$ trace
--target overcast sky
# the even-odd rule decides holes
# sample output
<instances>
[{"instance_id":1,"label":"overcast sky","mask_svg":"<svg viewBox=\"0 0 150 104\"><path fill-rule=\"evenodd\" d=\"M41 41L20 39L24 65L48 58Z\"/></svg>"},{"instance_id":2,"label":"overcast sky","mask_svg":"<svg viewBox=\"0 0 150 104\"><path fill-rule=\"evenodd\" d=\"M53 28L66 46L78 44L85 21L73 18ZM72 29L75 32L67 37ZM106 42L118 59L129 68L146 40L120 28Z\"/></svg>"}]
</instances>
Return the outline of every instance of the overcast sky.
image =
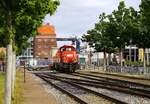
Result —
<instances>
[{"instance_id":1,"label":"overcast sky","mask_svg":"<svg viewBox=\"0 0 150 104\"><path fill-rule=\"evenodd\" d=\"M60 0L60 5L57 10L55 14L56 15L51 16L47 15L45 20L44 21L45 23L49 22L51 24L55 26L56 32L58 36L62 36L64 37L69 35L70 36L74 35L79 36L83 35L89 29L93 28L95 23L98 21L99 14L103 12L107 13L111 13L114 9L117 9L118 5L120 0ZM136 9L138 9L139 8L140 0L125 0L126 5L127 7L132 6Z\"/></svg>"}]
</instances>

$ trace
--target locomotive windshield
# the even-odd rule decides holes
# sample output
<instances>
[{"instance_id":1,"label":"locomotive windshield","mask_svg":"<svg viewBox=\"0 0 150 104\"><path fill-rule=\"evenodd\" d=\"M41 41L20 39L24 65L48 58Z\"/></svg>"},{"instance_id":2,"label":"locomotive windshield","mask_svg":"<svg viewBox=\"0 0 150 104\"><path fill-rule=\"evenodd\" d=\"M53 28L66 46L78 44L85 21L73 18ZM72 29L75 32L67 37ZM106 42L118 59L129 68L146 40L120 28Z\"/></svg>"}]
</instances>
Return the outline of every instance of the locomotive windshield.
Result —
<instances>
[{"instance_id":1,"label":"locomotive windshield","mask_svg":"<svg viewBox=\"0 0 150 104\"><path fill-rule=\"evenodd\" d=\"M60 49L62 51L60 52L67 51L74 51L74 48L68 47L64 48L64 47Z\"/></svg>"}]
</instances>

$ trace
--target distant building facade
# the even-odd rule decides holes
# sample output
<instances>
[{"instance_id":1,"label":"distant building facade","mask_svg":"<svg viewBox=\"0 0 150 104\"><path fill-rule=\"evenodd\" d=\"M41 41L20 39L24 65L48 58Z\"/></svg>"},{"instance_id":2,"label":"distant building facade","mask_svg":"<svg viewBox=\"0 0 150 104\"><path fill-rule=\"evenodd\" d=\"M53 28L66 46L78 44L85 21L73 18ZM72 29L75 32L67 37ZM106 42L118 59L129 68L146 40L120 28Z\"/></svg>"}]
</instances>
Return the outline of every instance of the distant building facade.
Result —
<instances>
[{"instance_id":1,"label":"distant building facade","mask_svg":"<svg viewBox=\"0 0 150 104\"><path fill-rule=\"evenodd\" d=\"M56 36L55 30L54 26L53 26L49 24L45 24L47 25L43 25L37 29L38 34L34 39L33 50L33 54L34 58L39 59L49 59L50 57L50 52L52 48L53 47L57 47Z\"/></svg>"}]
</instances>

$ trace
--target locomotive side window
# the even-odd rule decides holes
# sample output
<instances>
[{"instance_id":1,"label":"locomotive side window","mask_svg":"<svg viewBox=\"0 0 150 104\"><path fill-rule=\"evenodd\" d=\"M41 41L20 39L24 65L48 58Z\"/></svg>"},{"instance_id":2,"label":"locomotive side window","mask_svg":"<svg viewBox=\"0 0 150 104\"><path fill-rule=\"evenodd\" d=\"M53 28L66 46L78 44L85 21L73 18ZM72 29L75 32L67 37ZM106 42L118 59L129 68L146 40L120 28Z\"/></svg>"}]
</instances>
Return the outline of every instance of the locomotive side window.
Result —
<instances>
[{"instance_id":1,"label":"locomotive side window","mask_svg":"<svg viewBox=\"0 0 150 104\"><path fill-rule=\"evenodd\" d=\"M64 48L59 49L61 50L61 52L65 51L67 49Z\"/></svg>"},{"instance_id":2,"label":"locomotive side window","mask_svg":"<svg viewBox=\"0 0 150 104\"><path fill-rule=\"evenodd\" d=\"M71 47L62 47L60 50L61 52L66 51L74 51L75 49Z\"/></svg>"},{"instance_id":3,"label":"locomotive side window","mask_svg":"<svg viewBox=\"0 0 150 104\"><path fill-rule=\"evenodd\" d=\"M66 48L66 51L72 51L72 48Z\"/></svg>"}]
</instances>

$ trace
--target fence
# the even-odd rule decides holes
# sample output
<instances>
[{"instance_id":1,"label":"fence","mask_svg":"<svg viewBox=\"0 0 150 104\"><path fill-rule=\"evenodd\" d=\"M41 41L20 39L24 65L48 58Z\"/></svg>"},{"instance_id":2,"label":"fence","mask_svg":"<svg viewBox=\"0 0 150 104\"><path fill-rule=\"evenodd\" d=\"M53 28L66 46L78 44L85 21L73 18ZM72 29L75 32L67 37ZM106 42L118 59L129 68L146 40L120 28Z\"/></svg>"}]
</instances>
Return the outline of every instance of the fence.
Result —
<instances>
[{"instance_id":1,"label":"fence","mask_svg":"<svg viewBox=\"0 0 150 104\"><path fill-rule=\"evenodd\" d=\"M150 73L150 67L146 67L145 71L144 68L144 67L137 66L139 67L135 66L123 66L121 70L121 66L115 66L111 65L106 67L106 71L111 72L120 72L133 74L137 74Z\"/></svg>"},{"instance_id":2,"label":"fence","mask_svg":"<svg viewBox=\"0 0 150 104\"><path fill-rule=\"evenodd\" d=\"M123 73L136 74L150 74L150 67L146 67L146 68L144 71L144 67L140 66L123 66L121 70L121 66L117 65L108 65L110 66L106 66L106 71L109 72ZM95 70L95 69L99 70L103 70L103 66L99 66L95 65L91 64L93 65L84 64L81 64L80 67L81 70Z\"/></svg>"}]
</instances>

